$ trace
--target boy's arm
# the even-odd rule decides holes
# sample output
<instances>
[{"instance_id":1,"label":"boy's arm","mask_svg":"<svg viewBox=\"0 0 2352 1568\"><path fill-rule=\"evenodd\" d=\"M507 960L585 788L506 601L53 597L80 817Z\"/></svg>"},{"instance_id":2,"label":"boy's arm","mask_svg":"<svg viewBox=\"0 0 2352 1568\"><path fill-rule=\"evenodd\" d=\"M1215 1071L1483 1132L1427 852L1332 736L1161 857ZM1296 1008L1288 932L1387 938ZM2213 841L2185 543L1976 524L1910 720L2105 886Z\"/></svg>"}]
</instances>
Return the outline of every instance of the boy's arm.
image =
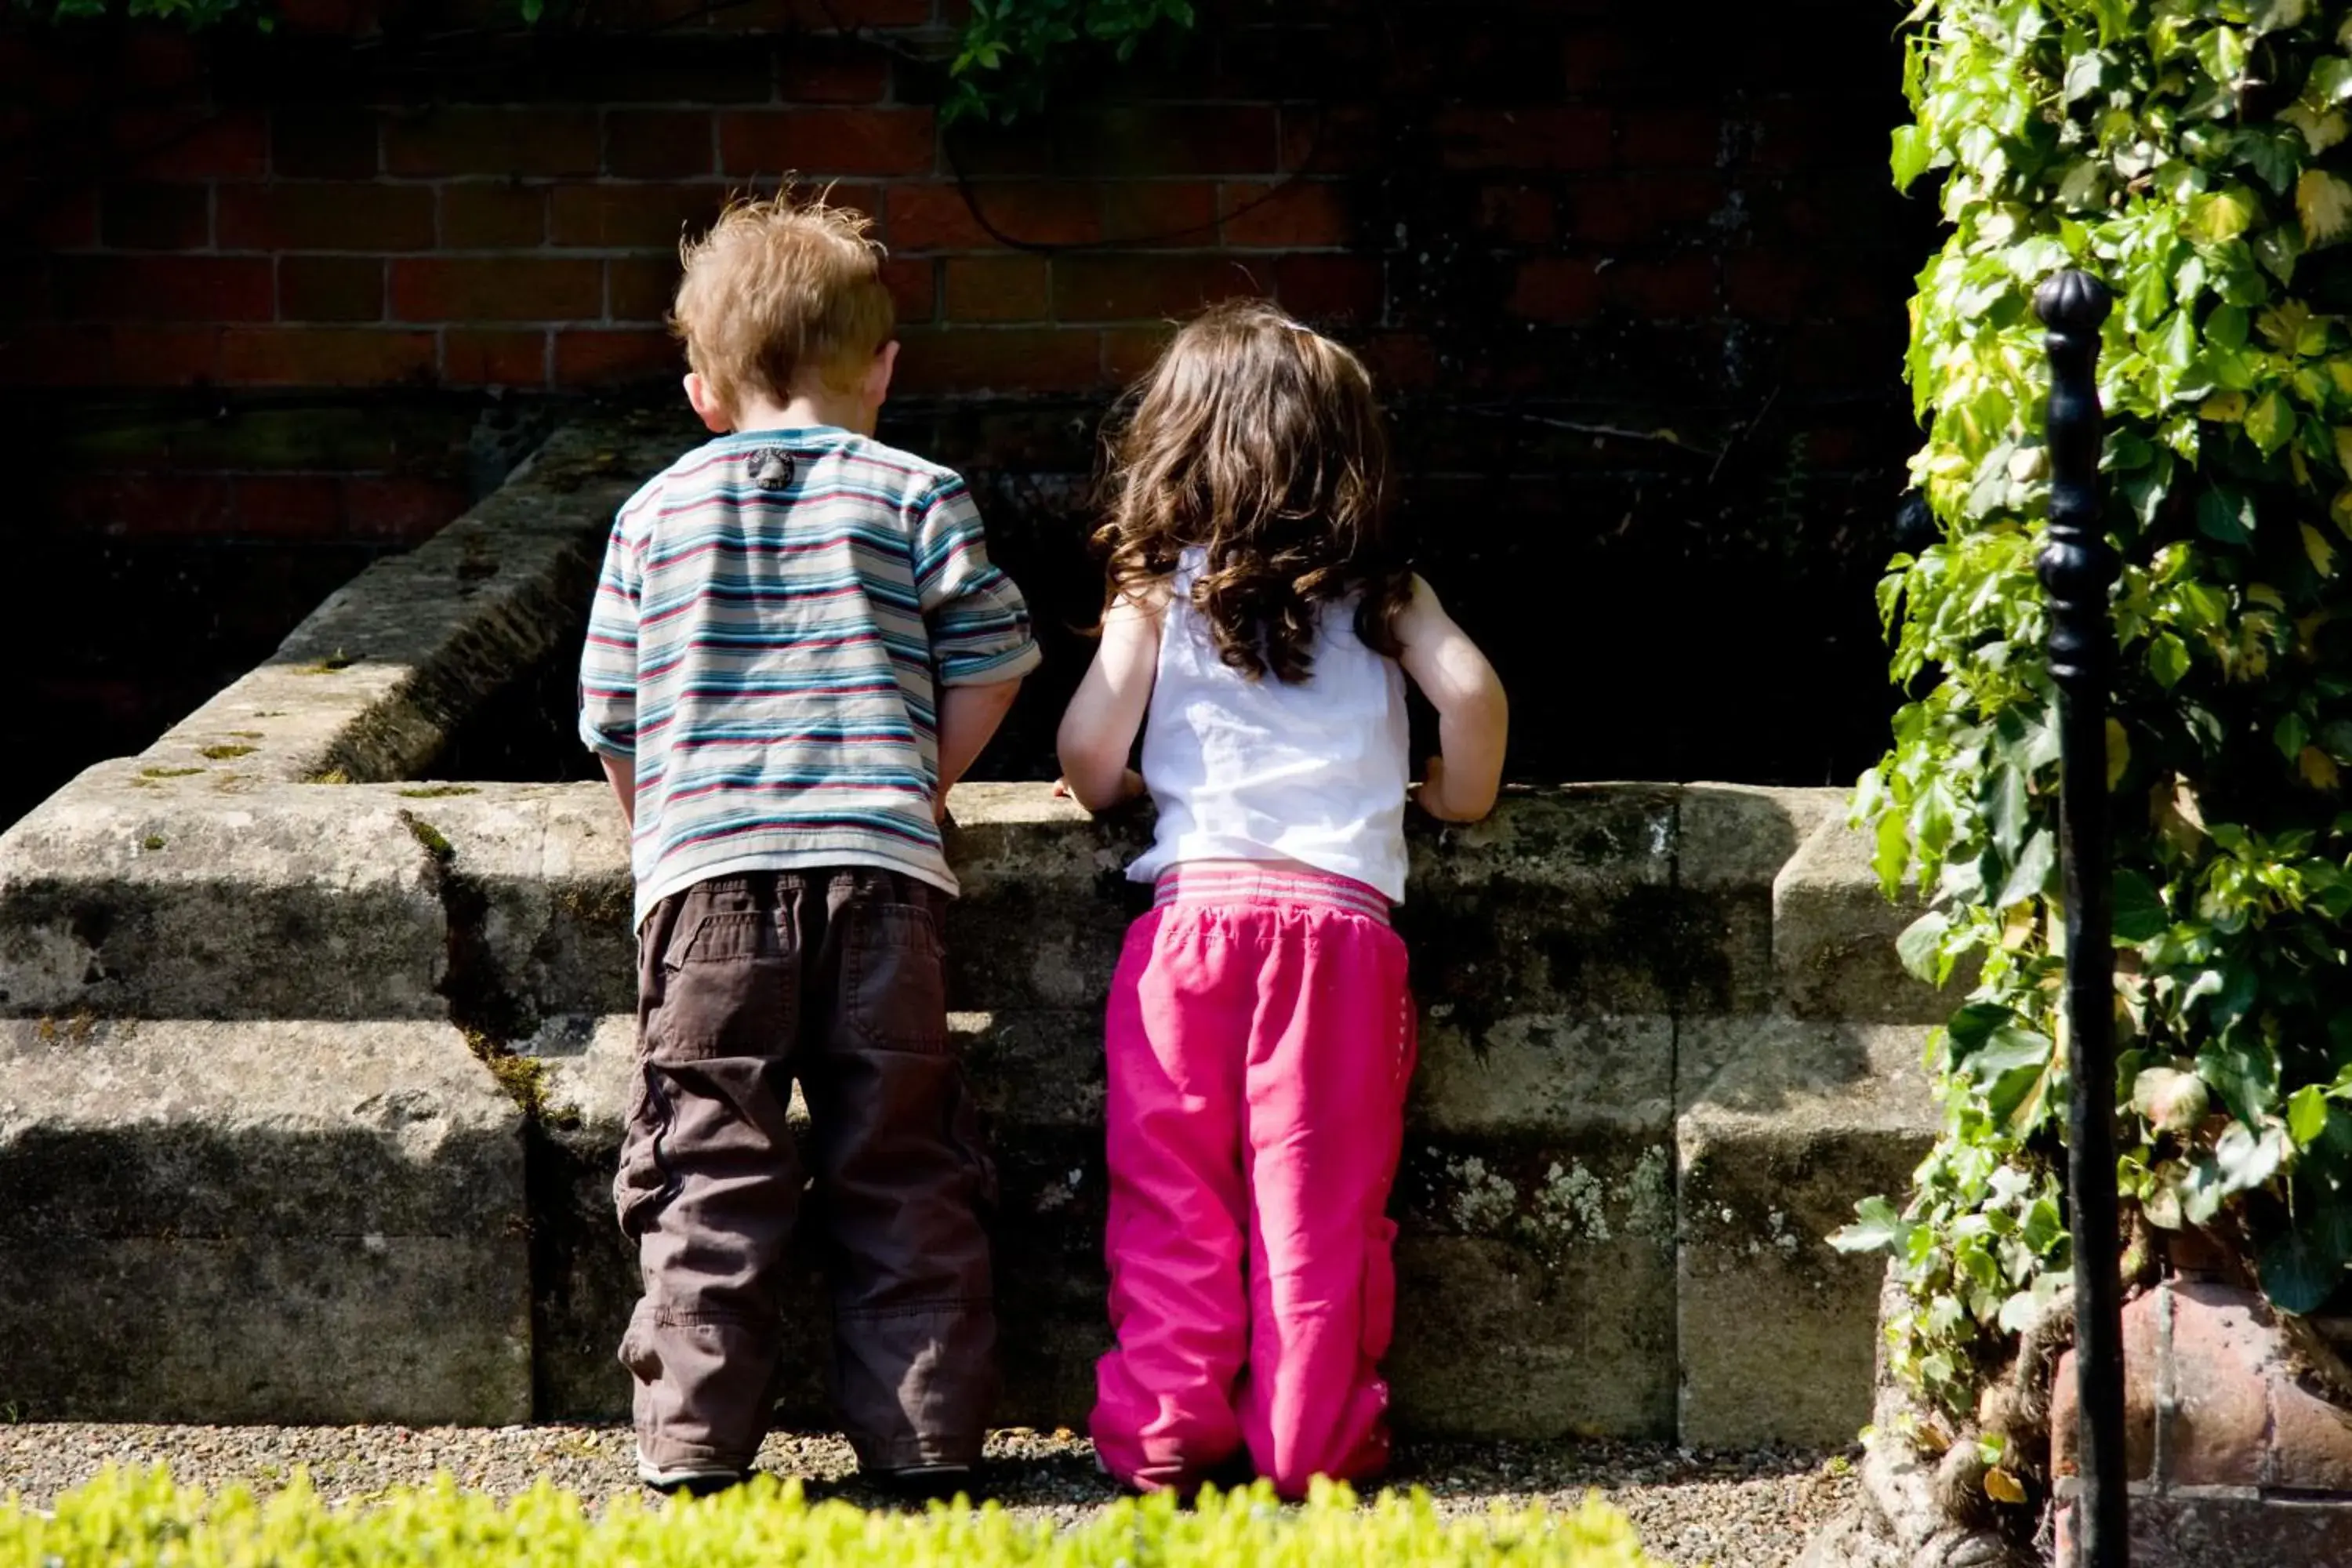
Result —
<instances>
[{"instance_id":1,"label":"boy's arm","mask_svg":"<svg viewBox=\"0 0 2352 1568\"><path fill-rule=\"evenodd\" d=\"M1431 759L1417 797L1423 809L1441 821L1476 822L1491 812L1499 789L1507 731L1507 700L1498 679L1482 652L1448 616L1427 584L1416 576L1411 601L1395 624L1403 669L1436 710L1440 720L1441 757Z\"/></svg>"},{"instance_id":2,"label":"boy's arm","mask_svg":"<svg viewBox=\"0 0 2352 1568\"><path fill-rule=\"evenodd\" d=\"M1065 787L1083 808L1100 812L1142 793L1143 781L1126 765L1138 732L1146 714L1156 677L1161 605L1120 596L1107 612L1097 654L1066 711L1056 738Z\"/></svg>"},{"instance_id":3,"label":"boy's arm","mask_svg":"<svg viewBox=\"0 0 2352 1568\"><path fill-rule=\"evenodd\" d=\"M988 557L983 529L962 480L950 478L928 490L919 506L913 544L918 592L932 648L938 684L936 813L944 816L948 791L961 780L1000 726L1016 696L1021 679L1041 661L1028 611L1019 589Z\"/></svg>"},{"instance_id":4,"label":"boy's arm","mask_svg":"<svg viewBox=\"0 0 2352 1568\"><path fill-rule=\"evenodd\" d=\"M618 801L626 826L633 833L635 825L635 770L633 759L617 757L607 752L599 752L605 776Z\"/></svg>"},{"instance_id":5,"label":"boy's arm","mask_svg":"<svg viewBox=\"0 0 2352 1568\"><path fill-rule=\"evenodd\" d=\"M629 825L634 830L636 725L636 667L641 584L634 552L625 535L626 510L611 535L592 612L582 660L579 688L579 732L583 742L598 754Z\"/></svg>"}]
</instances>

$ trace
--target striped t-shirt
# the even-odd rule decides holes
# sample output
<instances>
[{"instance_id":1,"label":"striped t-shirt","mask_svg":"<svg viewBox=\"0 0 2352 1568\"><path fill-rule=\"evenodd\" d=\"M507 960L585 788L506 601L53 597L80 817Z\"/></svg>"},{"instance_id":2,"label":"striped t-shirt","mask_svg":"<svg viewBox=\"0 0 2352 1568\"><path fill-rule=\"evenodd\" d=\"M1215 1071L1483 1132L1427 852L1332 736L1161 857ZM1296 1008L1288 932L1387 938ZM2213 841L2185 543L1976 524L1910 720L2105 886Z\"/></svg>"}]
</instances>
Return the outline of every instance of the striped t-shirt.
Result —
<instances>
[{"instance_id":1,"label":"striped t-shirt","mask_svg":"<svg viewBox=\"0 0 2352 1568\"><path fill-rule=\"evenodd\" d=\"M982 526L964 482L952 471L838 428L814 427L723 436L685 457L637 492L617 513L592 615L582 668L582 738L592 749L634 762L635 920L666 897L719 875L843 864L880 866L956 892L934 818L937 691L1024 676L1040 658L1020 592L988 559Z\"/></svg>"}]
</instances>

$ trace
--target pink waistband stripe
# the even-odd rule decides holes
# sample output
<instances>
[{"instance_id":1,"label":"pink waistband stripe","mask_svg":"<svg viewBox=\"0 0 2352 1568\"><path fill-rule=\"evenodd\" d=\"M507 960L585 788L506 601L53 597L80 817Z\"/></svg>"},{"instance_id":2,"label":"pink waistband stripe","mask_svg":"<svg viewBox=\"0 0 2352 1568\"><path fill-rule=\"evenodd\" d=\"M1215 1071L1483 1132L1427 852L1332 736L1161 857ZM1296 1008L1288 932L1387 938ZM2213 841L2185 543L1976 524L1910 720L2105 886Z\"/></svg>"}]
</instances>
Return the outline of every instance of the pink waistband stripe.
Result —
<instances>
[{"instance_id":1,"label":"pink waistband stripe","mask_svg":"<svg viewBox=\"0 0 2352 1568\"><path fill-rule=\"evenodd\" d=\"M1156 884L1155 909L1182 904L1250 903L1313 906L1360 915L1388 924L1391 916L1388 900L1378 889L1343 876L1287 868L1244 868L1228 867L1208 868L1177 866L1162 875Z\"/></svg>"}]
</instances>

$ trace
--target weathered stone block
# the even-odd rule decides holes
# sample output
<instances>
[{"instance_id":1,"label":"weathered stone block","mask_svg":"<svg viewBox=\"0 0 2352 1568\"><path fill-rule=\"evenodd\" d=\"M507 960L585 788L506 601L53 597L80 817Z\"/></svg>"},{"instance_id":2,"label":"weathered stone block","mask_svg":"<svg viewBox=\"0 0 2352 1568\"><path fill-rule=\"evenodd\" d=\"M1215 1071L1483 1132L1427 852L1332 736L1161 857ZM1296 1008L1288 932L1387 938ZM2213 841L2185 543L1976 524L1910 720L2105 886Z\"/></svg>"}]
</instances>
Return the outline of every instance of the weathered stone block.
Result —
<instances>
[{"instance_id":1,"label":"weathered stone block","mask_svg":"<svg viewBox=\"0 0 2352 1568\"><path fill-rule=\"evenodd\" d=\"M1425 1031L1393 1209L1400 1220L1398 1331L1389 1363L1400 1425L1424 1433L1487 1436L1671 1436L1674 1429L1673 1221L1671 1133L1673 1028L1664 1017L1571 1021L1558 1017L1515 1017L1476 1039L1440 1023Z\"/></svg>"},{"instance_id":2,"label":"weathered stone block","mask_svg":"<svg viewBox=\"0 0 2352 1568\"><path fill-rule=\"evenodd\" d=\"M134 767L118 762L95 770L0 836L0 1015L66 1018L77 1015L229 1018L394 1018L438 1016L447 938L433 860L390 801L363 800L331 791L276 790L260 803L218 794L164 804L146 797Z\"/></svg>"},{"instance_id":3,"label":"weathered stone block","mask_svg":"<svg viewBox=\"0 0 2352 1568\"><path fill-rule=\"evenodd\" d=\"M1823 1238L1851 1218L1853 1201L1873 1192L1901 1194L1933 1138L1937 1120L1920 1058L1925 1031L1903 1026L1832 1026L1789 1018L1685 1019L1677 1046L1684 1074L1675 1142L1679 1157L1677 1301L1681 1368L1679 1436L1687 1445L1747 1446L1768 1442L1842 1446L1869 1419L1882 1263L1837 1254Z\"/></svg>"},{"instance_id":4,"label":"weathered stone block","mask_svg":"<svg viewBox=\"0 0 2352 1568\"><path fill-rule=\"evenodd\" d=\"M0 1032L0 1398L48 1416L163 1420L509 1422L530 1414L528 1228L520 1115L446 1024L9 1021Z\"/></svg>"},{"instance_id":5,"label":"weathered stone block","mask_svg":"<svg viewBox=\"0 0 2352 1568\"><path fill-rule=\"evenodd\" d=\"M1895 940L1921 911L1915 895L1889 902L1871 865L1871 840L1835 812L1806 839L1779 874L1773 889L1772 945L1780 994L1788 1010L1802 1017L1883 1023L1941 1023L1955 1010L1966 985L1941 992L1909 976L1896 957Z\"/></svg>"}]
</instances>

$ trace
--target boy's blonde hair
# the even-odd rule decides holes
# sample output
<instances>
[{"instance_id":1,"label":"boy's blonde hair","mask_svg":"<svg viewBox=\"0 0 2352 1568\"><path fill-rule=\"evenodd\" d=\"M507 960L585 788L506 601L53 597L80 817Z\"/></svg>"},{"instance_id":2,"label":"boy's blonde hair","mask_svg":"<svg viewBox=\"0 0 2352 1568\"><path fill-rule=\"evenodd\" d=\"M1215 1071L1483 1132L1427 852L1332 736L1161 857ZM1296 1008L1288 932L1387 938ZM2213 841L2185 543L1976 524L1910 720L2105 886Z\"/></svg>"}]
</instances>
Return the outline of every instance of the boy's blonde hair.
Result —
<instances>
[{"instance_id":1,"label":"boy's blonde hair","mask_svg":"<svg viewBox=\"0 0 2352 1568\"><path fill-rule=\"evenodd\" d=\"M788 187L772 198L732 202L708 233L681 245L683 274L670 317L671 329L684 342L689 364L723 405L737 406L746 395L762 395L778 403L790 399L796 381L812 373L834 391L846 391L894 332L893 304L881 275L882 247L867 235L871 220L854 209L828 205L822 195L803 203Z\"/></svg>"}]
</instances>

